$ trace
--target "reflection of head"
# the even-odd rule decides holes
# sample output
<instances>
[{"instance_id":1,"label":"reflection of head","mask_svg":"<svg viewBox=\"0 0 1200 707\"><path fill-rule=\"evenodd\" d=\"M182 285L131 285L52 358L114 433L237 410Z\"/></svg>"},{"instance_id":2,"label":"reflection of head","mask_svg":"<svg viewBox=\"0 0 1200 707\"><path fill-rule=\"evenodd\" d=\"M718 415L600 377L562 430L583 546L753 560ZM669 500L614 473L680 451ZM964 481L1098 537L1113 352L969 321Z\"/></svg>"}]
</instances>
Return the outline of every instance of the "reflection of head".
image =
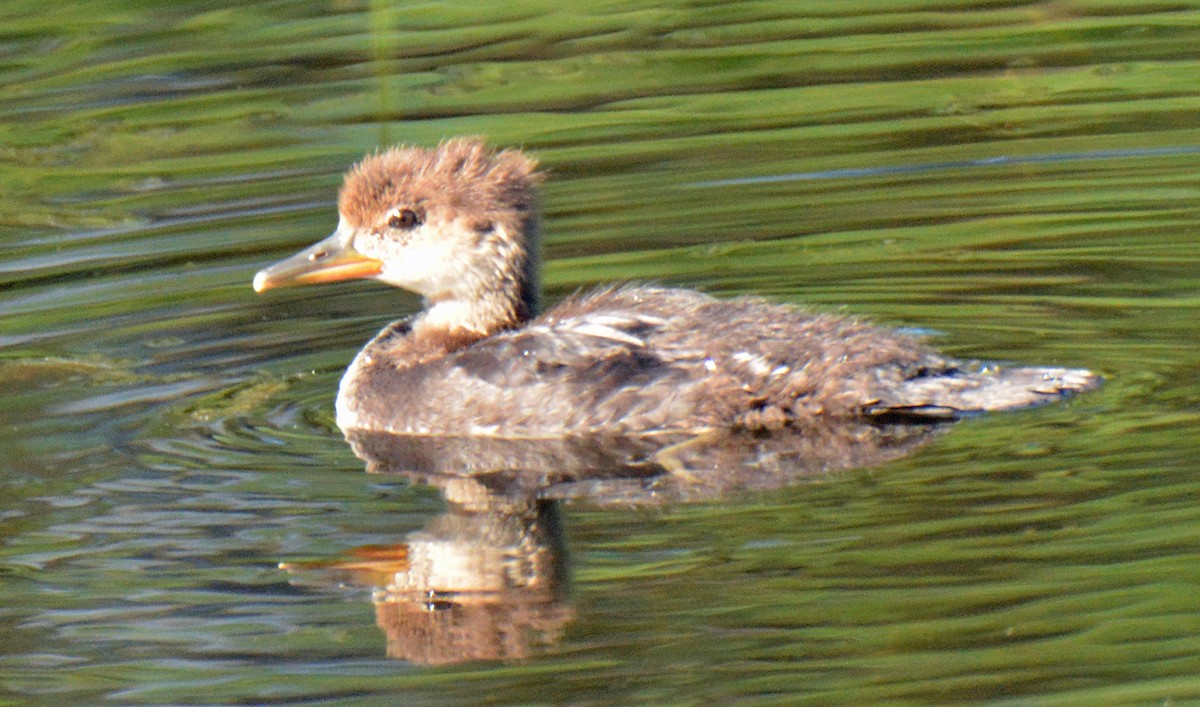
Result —
<instances>
[{"instance_id":1,"label":"reflection of head","mask_svg":"<svg viewBox=\"0 0 1200 707\"><path fill-rule=\"evenodd\" d=\"M387 634L387 656L423 665L451 664L479 660L517 660L530 656L537 647L554 644L559 638L563 628L573 615L572 610L555 598L526 596L517 591L506 595L491 596L485 603L464 603L462 597L425 602L376 600L376 622Z\"/></svg>"},{"instance_id":2,"label":"reflection of head","mask_svg":"<svg viewBox=\"0 0 1200 707\"><path fill-rule=\"evenodd\" d=\"M478 660L518 659L528 657L536 647L554 642L573 613L563 603L566 582L565 559L556 504L552 502L500 500L487 504L482 496L449 487L448 495L461 501L464 495L472 496L466 504L453 503L450 511L408 538L408 569L394 574L386 586L375 589L376 621L388 637L388 656L422 664L442 664Z\"/></svg>"}]
</instances>

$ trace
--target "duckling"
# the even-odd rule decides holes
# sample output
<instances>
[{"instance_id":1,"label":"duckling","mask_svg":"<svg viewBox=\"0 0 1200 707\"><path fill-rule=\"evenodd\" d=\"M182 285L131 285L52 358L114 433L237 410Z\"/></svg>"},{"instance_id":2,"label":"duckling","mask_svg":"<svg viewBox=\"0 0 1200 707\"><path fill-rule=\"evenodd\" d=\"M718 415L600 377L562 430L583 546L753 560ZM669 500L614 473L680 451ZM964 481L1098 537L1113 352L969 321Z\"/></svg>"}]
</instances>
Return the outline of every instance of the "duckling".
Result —
<instances>
[{"instance_id":1,"label":"duckling","mask_svg":"<svg viewBox=\"0 0 1200 707\"><path fill-rule=\"evenodd\" d=\"M370 278L422 295L424 311L388 325L358 353L341 381L336 403L337 423L346 432L545 439L574 435L672 437L729 431L762 434L819 424L907 423L927 425L978 413L1036 405L1096 386L1101 378L1085 369L1047 367L999 367L968 364L940 354L916 337L849 318L746 297L722 300L692 290L632 285L611 286L569 298L545 313L539 313L537 190L542 180L535 161L518 150L497 150L475 139L451 139L431 149L401 145L366 157L347 172L338 200L339 222L332 236L256 274L253 287L259 292L278 286Z\"/></svg>"}]
</instances>

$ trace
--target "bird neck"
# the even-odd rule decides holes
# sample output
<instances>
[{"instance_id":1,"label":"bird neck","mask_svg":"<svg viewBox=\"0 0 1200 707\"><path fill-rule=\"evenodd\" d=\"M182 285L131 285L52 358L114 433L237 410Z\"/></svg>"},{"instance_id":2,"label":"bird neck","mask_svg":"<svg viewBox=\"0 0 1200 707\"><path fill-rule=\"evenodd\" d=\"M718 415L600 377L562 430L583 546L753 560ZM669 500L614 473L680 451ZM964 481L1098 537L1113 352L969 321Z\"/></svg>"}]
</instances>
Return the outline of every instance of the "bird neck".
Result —
<instances>
[{"instance_id":1,"label":"bird neck","mask_svg":"<svg viewBox=\"0 0 1200 707\"><path fill-rule=\"evenodd\" d=\"M510 238L504 232L504 227L496 227L496 237L487 244L477 266L466 268L451 290L426 298L426 309L413 321L412 332L415 339L433 342L444 342L453 348L459 348L502 331L521 327L538 313L540 290L538 276L538 257L536 245L536 221L517 226L522 237Z\"/></svg>"}]
</instances>

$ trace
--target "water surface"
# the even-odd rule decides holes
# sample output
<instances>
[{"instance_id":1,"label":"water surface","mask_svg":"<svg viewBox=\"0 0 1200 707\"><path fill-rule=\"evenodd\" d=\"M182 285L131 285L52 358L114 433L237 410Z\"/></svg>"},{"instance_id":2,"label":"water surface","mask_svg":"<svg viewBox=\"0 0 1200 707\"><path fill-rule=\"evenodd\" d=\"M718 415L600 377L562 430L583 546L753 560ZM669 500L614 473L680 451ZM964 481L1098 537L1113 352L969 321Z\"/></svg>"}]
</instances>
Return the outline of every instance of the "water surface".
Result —
<instances>
[{"instance_id":1,"label":"water surface","mask_svg":"<svg viewBox=\"0 0 1200 707\"><path fill-rule=\"evenodd\" d=\"M865 703L882 701L1165 702L1200 698L1200 512L1196 507L1200 292L1195 226L1200 219L1200 9L1195 2L920 2L704 3L522 2L474 8L438 3L19 2L0 8L0 478L0 578L5 594L0 689L11 700L197 702L401 699L412 702L698 702ZM1109 378L1104 388L1065 405L965 422L906 460L790 488L650 509L569 503L560 510L568 587L526 658L430 667L391 658L368 590L299 578L276 565L333 559L363 545L392 545L439 522L446 507L437 490L363 472L332 423L332 400L342 368L374 330L420 305L413 297L364 282L256 296L248 286L256 269L330 232L340 171L364 152L399 140L427 144L465 133L533 151L552 175L544 193L548 300L612 279L646 279L728 295L751 293L929 331L939 347L957 356L1092 368Z\"/></svg>"}]
</instances>

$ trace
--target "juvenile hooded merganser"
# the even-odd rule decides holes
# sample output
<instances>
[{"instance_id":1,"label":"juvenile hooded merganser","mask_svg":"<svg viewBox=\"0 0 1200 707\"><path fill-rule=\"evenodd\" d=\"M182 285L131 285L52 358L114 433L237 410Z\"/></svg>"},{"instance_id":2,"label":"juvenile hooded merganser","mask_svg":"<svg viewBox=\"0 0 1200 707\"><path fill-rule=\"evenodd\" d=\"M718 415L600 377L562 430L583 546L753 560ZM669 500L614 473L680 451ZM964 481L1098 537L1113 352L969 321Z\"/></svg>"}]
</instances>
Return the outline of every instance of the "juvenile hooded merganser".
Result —
<instances>
[{"instance_id":1,"label":"juvenile hooded merganser","mask_svg":"<svg viewBox=\"0 0 1200 707\"><path fill-rule=\"evenodd\" d=\"M339 225L330 237L255 275L256 292L283 285L372 278L424 296L425 311L385 327L356 357L342 379L337 399L337 423L343 430L404 435L488 436L535 439L587 434L646 436L732 431L762 433L810 424L892 422L930 423L979 412L1017 408L1049 401L1096 385L1100 378L1083 369L967 365L937 353L914 337L847 318L749 298L721 300L689 290L636 286L612 287L570 298L544 314L538 314L538 216L535 195L541 179L534 161L517 150L495 150L474 139L452 139L433 149L398 147L366 157L346 174L339 198Z\"/></svg>"}]
</instances>

